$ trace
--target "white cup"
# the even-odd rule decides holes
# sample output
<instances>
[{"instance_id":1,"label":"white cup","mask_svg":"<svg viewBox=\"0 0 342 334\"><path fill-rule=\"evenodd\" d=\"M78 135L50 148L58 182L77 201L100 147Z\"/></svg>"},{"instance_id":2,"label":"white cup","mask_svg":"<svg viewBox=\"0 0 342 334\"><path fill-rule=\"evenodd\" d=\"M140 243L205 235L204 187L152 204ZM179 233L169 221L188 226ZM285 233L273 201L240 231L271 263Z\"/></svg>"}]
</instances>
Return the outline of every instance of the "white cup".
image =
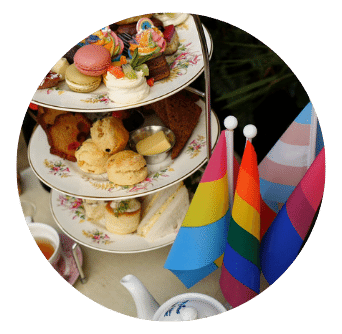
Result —
<instances>
[{"instance_id":1,"label":"white cup","mask_svg":"<svg viewBox=\"0 0 342 334\"><path fill-rule=\"evenodd\" d=\"M48 242L53 246L54 250L53 254L51 256L48 261L58 272L58 264L61 257L62 256L64 260L65 264L65 269L63 273L64 276L68 276L70 273L70 262L69 260L62 251L61 246L59 235L55 229L50 226L46 224L40 223L29 223L27 224L32 235L35 240L44 240Z\"/></svg>"}]
</instances>

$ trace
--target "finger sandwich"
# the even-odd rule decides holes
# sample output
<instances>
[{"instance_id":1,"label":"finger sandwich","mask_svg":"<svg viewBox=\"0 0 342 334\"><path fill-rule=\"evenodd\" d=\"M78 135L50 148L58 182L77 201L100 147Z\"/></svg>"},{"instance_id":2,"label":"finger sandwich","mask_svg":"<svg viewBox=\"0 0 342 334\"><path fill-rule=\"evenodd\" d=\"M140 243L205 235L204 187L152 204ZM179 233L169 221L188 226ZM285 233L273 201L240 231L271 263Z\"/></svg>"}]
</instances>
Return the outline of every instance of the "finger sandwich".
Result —
<instances>
[{"instance_id":1,"label":"finger sandwich","mask_svg":"<svg viewBox=\"0 0 342 334\"><path fill-rule=\"evenodd\" d=\"M149 242L177 231L181 225L189 207L189 193L183 182L180 182L167 188L164 190L146 196L142 203L142 218L137 230L137 234L146 238Z\"/></svg>"}]
</instances>

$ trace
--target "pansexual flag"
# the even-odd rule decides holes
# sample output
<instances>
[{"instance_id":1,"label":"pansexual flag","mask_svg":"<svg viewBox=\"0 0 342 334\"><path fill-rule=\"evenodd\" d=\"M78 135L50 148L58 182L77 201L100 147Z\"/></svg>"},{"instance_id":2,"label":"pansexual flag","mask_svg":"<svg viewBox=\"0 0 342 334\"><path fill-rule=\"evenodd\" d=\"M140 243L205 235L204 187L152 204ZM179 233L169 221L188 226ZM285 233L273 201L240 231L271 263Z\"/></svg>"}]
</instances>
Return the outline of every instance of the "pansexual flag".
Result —
<instances>
[{"instance_id":1,"label":"pansexual flag","mask_svg":"<svg viewBox=\"0 0 342 334\"><path fill-rule=\"evenodd\" d=\"M223 294L228 303L234 307L238 306L256 296L260 291L260 264L259 259L260 237L260 193L259 176L256 153L251 142L247 141L239 171L236 187L226 246L224 256L220 281L220 286Z\"/></svg>"},{"instance_id":2,"label":"pansexual flag","mask_svg":"<svg viewBox=\"0 0 342 334\"><path fill-rule=\"evenodd\" d=\"M262 239L260 253L261 269L268 283L272 284L283 274L296 258L312 223L313 219L322 199L324 189L325 171L325 149L323 148L318 155L283 207L282 208Z\"/></svg>"},{"instance_id":3,"label":"pansexual flag","mask_svg":"<svg viewBox=\"0 0 342 334\"><path fill-rule=\"evenodd\" d=\"M312 117L314 110L310 102L296 118L259 165L260 183L260 190L262 199L261 230L261 239L267 230L283 204L285 203L308 169L312 161L309 156L312 144L314 144L315 156L319 153L323 146L323 140L321 130L317 120L317 127L312 122Z\"/></svg>"},{"instance_id":4,"label":"pansexual flag","mask_svg":"<svg viewBox=\"0 0 342 334\"><path fill-rule=\"evenodd\" d=\"M230 214L229 205L228 186L227 163L227 148L226 144L225 131L222 131L218 142L215 148L189 207L187 214L178 233L164 266L176 275L188 289L222 265L222 257L225 247ZM237 174L238 164L234 158L234 166L235 174Z\"/></svg>"}]
</instances>

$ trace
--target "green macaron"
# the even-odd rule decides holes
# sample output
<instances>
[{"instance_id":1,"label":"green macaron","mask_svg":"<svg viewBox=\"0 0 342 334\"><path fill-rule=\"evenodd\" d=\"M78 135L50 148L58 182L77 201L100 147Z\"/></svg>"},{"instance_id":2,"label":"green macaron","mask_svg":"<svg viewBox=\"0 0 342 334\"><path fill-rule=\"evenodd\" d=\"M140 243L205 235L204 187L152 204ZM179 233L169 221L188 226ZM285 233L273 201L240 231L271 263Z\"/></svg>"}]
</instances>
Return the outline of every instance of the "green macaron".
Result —
<instances>
[{"instance_id":1,"label":"green macaron","mask_svg":"<svg viewBox=\"0 0 342 334\"><path fill-rule=\"evenodd\" d=\"M74 64L71 64L67 69L65 75L65 80L68 86L71 90L76 92L85 93L93 91L98 88L101 83L102 79L101 75L96 77L85 75L80 72L79 71Z\"/></svg>"}]
</instances>

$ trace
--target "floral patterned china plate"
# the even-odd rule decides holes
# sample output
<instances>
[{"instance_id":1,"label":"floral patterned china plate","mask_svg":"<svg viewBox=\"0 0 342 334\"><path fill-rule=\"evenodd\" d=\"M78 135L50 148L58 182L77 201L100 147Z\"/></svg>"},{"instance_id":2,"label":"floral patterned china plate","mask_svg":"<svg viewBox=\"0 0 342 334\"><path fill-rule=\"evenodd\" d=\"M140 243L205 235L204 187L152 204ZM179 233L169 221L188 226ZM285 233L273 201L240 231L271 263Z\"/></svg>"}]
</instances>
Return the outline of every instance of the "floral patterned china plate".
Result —
<instances>
[{"instance_id":1,"label":"floral patterned china plate","mask_svg":"<svg viewBox=\"0 0 342 334\"><path fill-rule=\"evenodd\" d=\"M202 53L201 45L195 22L191 14L188 19L183 23L176 27L179 37L180 43L178 50L175 54L167 57L167 61L170 65L171 73L169 77L157 82L151 87L149 95L145 99L129 105L118 105L109 99L107 87L103 83L94 91L90 93L79 93L71 91L64 80L55 88L37 90L32 99L33 103L43 106L71 111L79 111L86 112L99 111L120 110L135 107L152 103L171 95L191 84L204 70L204 63ZM212 39L205 27L204 32L208 48L209 57L212 55L213 47Z\"/></svg>"},{"instance_id":2,"label":"floral patterned china plate","mask_svg":"<svg viewBox=\"0 0 342 334\"><path fill-rule=\"evenodd\" d=\"M28 148L28 157L30 165L32 169L39 179L51 188L63 193L74 197L103 200L116 198L117 199L124 199L143 196L157 191L183 180L194 173L197 170L206 162L207 156L205 104L201 99L197 103L203 109L200 118L190 138L179 156L173 160L169 159L158 165L148 165L149 175L145 180L133 186L118 186L109 181L106 174L96 175L83 172L78 166L76 162L72 162L51 154L46 134L39 125L33 133ZM218 140L219 132L219 122L216 115L212 110L211 123L211 137L212 149ZM147 117L143 126L150 125Z\"/></svg>"},{"instance_id":3,"label":"floral patterned china plate","mask_svg":"<svg viewBox=\"0 0 342 334\"><path fill-rule=\"evenodd\" d=\"M64 233L78 243L90 248L102 251L116 253L133 253L152 250L166 246L173 243L176 237L176 233L173 233L151 242L149 242L144 238L136 234L118 235L108 232L105 228L95 225L86 219L82 199L73 197L59 193L58 191L52 190L50 197L51 212L57 224Z\"/></svg>"}]
</instances>

